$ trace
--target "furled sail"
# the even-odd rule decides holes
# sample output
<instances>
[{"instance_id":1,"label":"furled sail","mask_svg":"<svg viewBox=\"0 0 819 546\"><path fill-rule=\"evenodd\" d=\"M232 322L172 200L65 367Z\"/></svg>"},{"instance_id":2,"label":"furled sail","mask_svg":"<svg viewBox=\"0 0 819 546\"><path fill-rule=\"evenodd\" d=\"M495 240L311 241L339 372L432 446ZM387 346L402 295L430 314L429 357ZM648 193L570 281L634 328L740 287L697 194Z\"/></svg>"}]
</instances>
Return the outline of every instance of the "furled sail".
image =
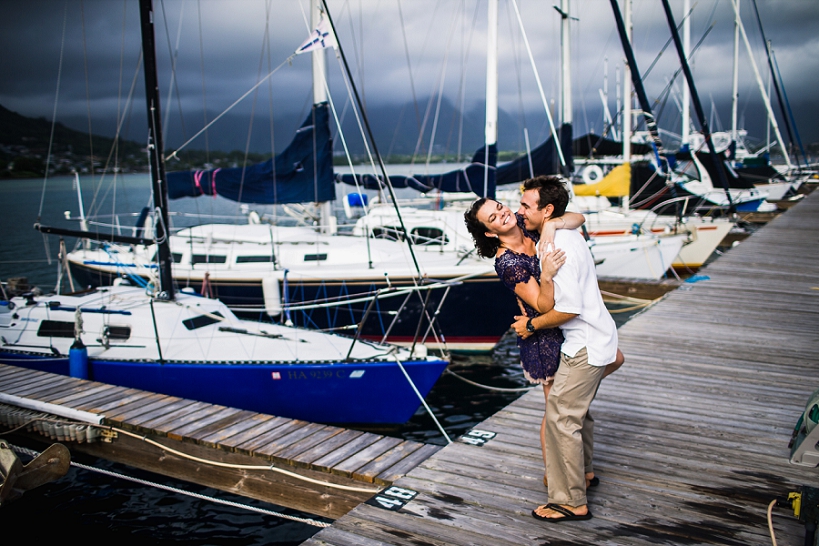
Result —
<instances>
[{"instance_id":1,"label":"furled sail","mask_svg":"<svg viewBox=\"0 0 819 546\"><path fill-rule=\"evenodd\" d=\"M532 172L535 176L544 175L561 174L561 167L553 136L531 151L531 172L530 169L530 159L526 154L510 162L498 167L496 180L498 186L515 183L516 184L531 177ZM562 151L567 164L568 172L573 171L572 148L572 124L563 124L559 131Z\"/></svg>"},{"instance_id":2,"label":"furled sail","mask_svg":"<svg viewBox=\"0 0 819 546\"><path fill-rule=\"evenodd\" d=\"M170 172L167 176L169 198L174 199L204 195L218 195L237 202L261 204L280 204L331 201L335 199L335 188L332 169L332 146L330 133L328 103L314 104L310 114L298 130L292 141L284 151L267 161L244 168L227 168L198 171Z\"/></svg>"},{"instance_id":3,"label":"furled sail","mask_svg":"<svg viewBox=\"0 0 819 546\"><path fill-rule=\"evenodd\" d=\"M494 144L489 146L488 153L485 146L480 148L473 156L470 164L462 168L440 174L428 175L390 175L390 182L394 188L412 188L421 192L428 192L435 189L446 192L472 192L479 196L495 197L495 186L497 149ZM366 189L377 189L384 187L381 178L371 174L336 174L336 180L349 185L355 185L357 180L359 186Z\"/></svg>"},{"instance_id":4,"label":"furled sail","mask_svg":"<svg viewBox=\"0 0 819 546\"><path fill-rule=\"evenodd\" d=\"M574 157L580 157L589 158L605 156L620 156L623 152L623 143L620 141L615 141L592 133L588 133L578 138L573 141L573 153ZM653 152L650 145L636 143L632 143L631 148L632 155L645 155Z\"/></svg>"}]
</instances>

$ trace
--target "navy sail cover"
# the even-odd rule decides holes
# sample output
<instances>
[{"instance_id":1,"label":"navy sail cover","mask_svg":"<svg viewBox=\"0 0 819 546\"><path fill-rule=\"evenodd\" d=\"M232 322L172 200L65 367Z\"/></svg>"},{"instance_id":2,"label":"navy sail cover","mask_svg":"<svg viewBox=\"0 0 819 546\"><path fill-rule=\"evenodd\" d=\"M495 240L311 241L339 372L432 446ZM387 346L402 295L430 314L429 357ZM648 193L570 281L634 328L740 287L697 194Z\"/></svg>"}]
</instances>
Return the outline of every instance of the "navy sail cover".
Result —
<instances>
[{"instance_id":1,"label":"navy sail cover","mask_svg":"<svg viewBox=\"0 0 819 546\"><path fill-rule=\"evenodd\" d=\"M400 188L410 187L420 192L428 192L434 189L447 192L471 192L481 197L495 198L496 186L511 184L518 184L532 176L561 174L562 171L554 138L550 137L528 155L521 156L512 161L496 167L497 153L496 145L490 145L488 157L485 147L480 148L474 155L470 164L464 168L434 175L389 176L393 187ZM336 174L336 180L353 186L357 178L360 187L367 189L377 189L382 187L381 178L371 175ZM572 140L572 125L564 124L559 131L561 147L569 173L573 169ZM489 165L486 188L484 193L484 174L487 163Z\"/></svg>"},{"instance_id":2,"label":"navy sail cover","mask_svg":"<svg viewBox=\"0 0 819 546\"><path fill-rule=\"evenodd\" d=\"M544 143L532 150L530 154L525 154L512 161L498 167L496 182L498 186L509 184L517 184L533 176L563 174L554 138L550 136ZM558 131L560 138L561 148L569 174L573 169L572 142L572 124L563 124ZM529 157L531 155L531 171Z\"/></svg>"},{"instance_id":3,"label":"navy sail cover","mask_svg":"<svg viewBox=\"0 0 819 546\"><path fill-rule=\"evenodd\" d=\"M435 189L447 192L472 192L479 196L495 197L495 169L497 154L497 149L495 145L490 145L488 152L485 146L479 149L473 156L470 164L462 168L444 173L431 175L389 175L390 183L395 188L412 188L420 192L428 192ZM336 174L336 180L349 185L355 185L357 179L359 187L366 189L379 189L385 187L381 177L370 174Z\"/></svg>"},{"instance_id":4,"label":"navy sail cover","mask_svg":"<svg viewBox=\"0 0 819 546\"><path fill-rule=\"evenodd\" d=\"M171 172L167 174L168 191L170 199L208 195L218 195L237 202L260 204L280 204L330 201L335 199L335 188L332 163L332 145L330 133L328 104L324 102L313 106L312 111L296 133L295 137L285 150L268 161L243 168L229 168L194 171Z\"/></svg>"}]
</instances>

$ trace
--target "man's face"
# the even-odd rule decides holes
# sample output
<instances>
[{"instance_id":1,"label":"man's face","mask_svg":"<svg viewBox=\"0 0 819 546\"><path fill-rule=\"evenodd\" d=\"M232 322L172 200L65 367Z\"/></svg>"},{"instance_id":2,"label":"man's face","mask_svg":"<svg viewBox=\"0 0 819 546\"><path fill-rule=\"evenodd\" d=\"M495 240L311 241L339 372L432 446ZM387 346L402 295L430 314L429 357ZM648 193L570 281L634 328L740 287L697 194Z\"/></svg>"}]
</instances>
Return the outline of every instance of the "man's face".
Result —
<instances>
[{"instance_id":1,"label":"man's face","mask_svg":"<svg viewBox=\"0 0 819 546\"><path fill-rule=\"evenodd\" d=\"M539 231L544 220L547 216L546 212L550 207L545 207L542 209L538 209L539 194L537 189L532 189L522 192L520 207L518 212L524 219L524 223L527 230L532 231Z\"/></svg>"}]
</instances>

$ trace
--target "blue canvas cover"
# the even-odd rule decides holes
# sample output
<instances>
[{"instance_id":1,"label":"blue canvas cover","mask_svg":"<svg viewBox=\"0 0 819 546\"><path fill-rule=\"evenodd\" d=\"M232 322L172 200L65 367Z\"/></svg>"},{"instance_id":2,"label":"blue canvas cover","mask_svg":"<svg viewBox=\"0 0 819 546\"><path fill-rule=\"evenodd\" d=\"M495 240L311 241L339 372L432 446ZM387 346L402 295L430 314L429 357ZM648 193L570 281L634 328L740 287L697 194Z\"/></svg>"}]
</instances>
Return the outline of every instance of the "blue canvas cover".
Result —
<instances>
[{"instance_id":1,"label":"blue canvas cover","mask_svg":"<svg viewBox=\"0 0 819 546\"><path fill-rule=\"evenodd\" d=\"M166 174L170 199L208 195L218 195L237 202L261 204L280 204L330 201L336 199L332 168L332 146L329 125L328 103L324 102L313 106L311 113L297 131L294 138L287 148L273 159L244 168L230 168L193 171L173 172Z\"/></svg>"},{"instance_id":2,"label":"blue canvas cover","mask_svg":"<svg viewBox=\"0 0 819 546\"><path fill-rule=\"evenodd\" d=\"M554 139L551 137L531 151L532 170L535 176L544 175L561 174L561 167ZM529 157L525 154L517 159L498 167L496 181L498 186L522 182L530 177ZM572 146L572 124L563 124L559 131L562 152L567 163L568 172L573 171Z\"/></svg>"},{"instance_id":3,"label":"blue canvas cover","mask_svg":"<svg viewBox=\"0 0 819 546\"><path fill-rule=\"evenodd\" d=\"M390 182L394 188L412 188L420 192L428 192L435 189L447 192L472 192L479 196L484 196L484 189L486 181L486 196L491 198L495 196L495 169L497 154L497 145L490 145L488 153L485 146L480 148L473 156L469 165L459 169L440 174L430 175L390 176ZM378 189L383 186L381 178L370 174L359 175L345 174L336 174L336 180L349 185L355 185L357 178L359 187L367 189Z\"/></svg>"}]
</instances>

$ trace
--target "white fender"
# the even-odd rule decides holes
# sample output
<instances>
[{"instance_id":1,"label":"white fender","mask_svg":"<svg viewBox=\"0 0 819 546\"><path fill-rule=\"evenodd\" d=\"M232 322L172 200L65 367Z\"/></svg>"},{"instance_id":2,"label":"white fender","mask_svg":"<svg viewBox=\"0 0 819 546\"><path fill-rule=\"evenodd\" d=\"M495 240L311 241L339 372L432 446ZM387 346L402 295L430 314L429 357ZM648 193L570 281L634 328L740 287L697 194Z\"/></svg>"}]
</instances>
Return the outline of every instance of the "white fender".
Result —
<instances>
[{"instance_id":1,"label":"white fender","mask_svg":"<svg viewBox=\"0 0 819 546\"><path fill-rule=\"evenodd\" d=\"M280 291L278 279L271 276L262 278L262 285L265 310L268 315L272 317L277 316L282 313L282 308Z\"/></svg>"},{"instance_id":2,"label":"white fender","mask_svg":"<svg viewBox=\"0 0 819 546\"><path fill-rule=\"evenodd\" d=\"M601 181L603 177L603 171L601 167L597 165L587 165L583 171L582 178L585 184L592 184L597 183Z\"/></svg>"}]
</instances>

